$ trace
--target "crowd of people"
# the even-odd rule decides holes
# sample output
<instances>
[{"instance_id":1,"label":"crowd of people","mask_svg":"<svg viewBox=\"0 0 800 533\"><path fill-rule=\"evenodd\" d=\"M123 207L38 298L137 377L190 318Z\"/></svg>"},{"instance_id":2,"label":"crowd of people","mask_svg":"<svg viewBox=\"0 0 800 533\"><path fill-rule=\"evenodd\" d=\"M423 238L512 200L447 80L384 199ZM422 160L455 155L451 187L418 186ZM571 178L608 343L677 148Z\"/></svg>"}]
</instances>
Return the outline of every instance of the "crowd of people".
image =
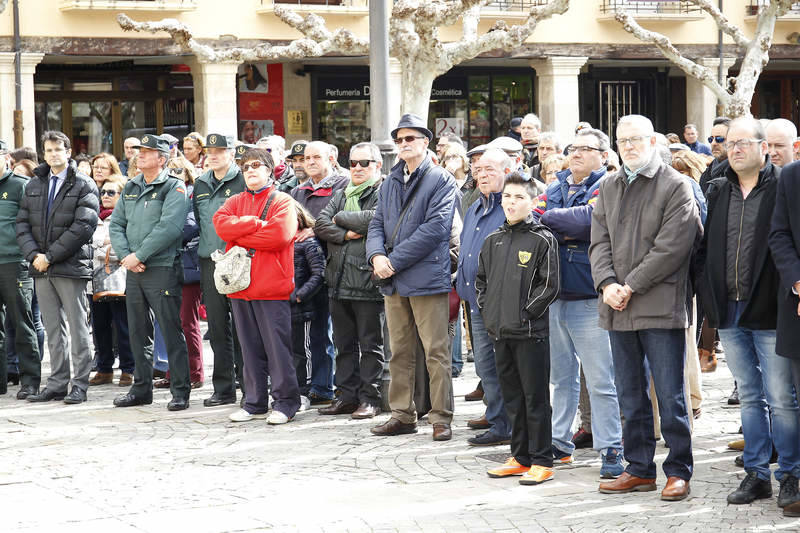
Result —
<instances>
[{"instance_id":1,"label":"crowd of people","mask_svg":"<svg viewBox=\"0 0 800 533\"><path fill-rule=\"evenodd\" d=\"M368 141L353 145L342 168L337 147L318 141L298 141L289 146L276 134L247 145L223 133L190 133L182 141L164 134L125 139L123 162L107 153L72 158L70 138L53 130L42 136L42 164L33 148L3 149L0 191L0 292L8 367L1 365L0 393L16 383L20 401L84 403L90 386L113 385L115 360L119 362L118 385L128 390L113 401L120 408L153 403L153 388L170 388L169 411L188 409L191 391L204 385L201 315L206 317L213 360L213 392L204 407L231 405L230 421L284 424L315 405L320 415L372 419L388 404L391 416L370 430L377 437L417 433L419 417L428 417L434 442L452 439L453 380L462 371L465 345L481 381L467 399L483 399L486 414L469 422L471 446L510 446L511 457L487 474L533 486L554 478L554 467L572 463L575 447L592 447L601 459L599 492L612 494L656 490L655 446L660 437L670 449L662 467L667 478L660 498L671 502L688 497L693 470L691 427L702 412L701 373L714 371L722 349L737 385L729 402L741 404L744 480L727 498L732 505L772 497L770 462L777 462L778 504L787 516L800 516L800 327L800 161L800 142L795 125L786 119L716 118L705 145L692 123L679 135L657 133L648 118L632 114L618 120L613 146L607 134L582 121L568 140L546 131L534 113L512 120L508 134L471 149L454 133L437 140L419 116L407 113L391 133L398 151L393 168L385 170L380 149ZM216 264L236 252L247 258L248 283L230 292ZM45 336L52 370L41 388ZM388 390L381 385L388 368Z\"/></svg>"}]
</instances>

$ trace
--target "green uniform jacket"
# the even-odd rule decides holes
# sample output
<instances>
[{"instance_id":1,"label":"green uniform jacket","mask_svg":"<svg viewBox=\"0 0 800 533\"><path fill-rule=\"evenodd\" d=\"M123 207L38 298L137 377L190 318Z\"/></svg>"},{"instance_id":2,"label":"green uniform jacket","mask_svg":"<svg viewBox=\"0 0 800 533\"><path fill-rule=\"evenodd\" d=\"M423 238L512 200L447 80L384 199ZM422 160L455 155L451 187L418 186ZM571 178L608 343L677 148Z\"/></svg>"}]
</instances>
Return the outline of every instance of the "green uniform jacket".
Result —
<instances>
[{"instance_id":1,"label":"green uniform jacket","mask_svg":"<svg viewBox=\"0 0 800 533\"><path fill-rule=\"evenodd\" d=\"M242 172L234 161L222 180L217 180L211 169L199 177L195 182L192 202L196 220L200 229L200 238L198 250L198 255L203 258L209 258L215 250L225 251L226 243L218 237L212 221L212 217L227 199L245 190L246 186Z\"/></svg>"},{"instance_id":2,"label":"green uniform jacket","mask_svg":"<svg viewBox=\"0 0 800 533\"><path fill-rule=\"evenodd\" d=\"M169 174L169 169L164 169L154 181L147 185L141 173L126 184L111 217L109 232L112 246L119 258L123 259L131 253L135 253L137 258L148 266L173 266L182 246L183 229L189 207L186 195L186 187L182 179Z\"/></svg>"},{"instance_id":3,"label":"green uniform jacket","mask_svg":"<svg viewBox=\"0 0 800 533\"><path fill-rule=\"evenodd\" d=\"M0 178L0 264L23 262L23 256L16 238L16 218L28 179L14 174L10 171L6 171Z\"/></svg>"}]
</instances>

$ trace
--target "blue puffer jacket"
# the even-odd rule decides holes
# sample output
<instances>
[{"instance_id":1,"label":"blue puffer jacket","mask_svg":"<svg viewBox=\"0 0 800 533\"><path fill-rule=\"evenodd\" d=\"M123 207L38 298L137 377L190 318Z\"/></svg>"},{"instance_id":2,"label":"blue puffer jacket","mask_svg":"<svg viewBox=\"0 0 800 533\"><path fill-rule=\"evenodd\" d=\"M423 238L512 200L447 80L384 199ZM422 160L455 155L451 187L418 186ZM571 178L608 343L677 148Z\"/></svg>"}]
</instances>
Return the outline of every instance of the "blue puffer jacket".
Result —
<instances>
[{"instance_id":1,"label":"blue puffer jacket","mask_svg":"<svg viewBox=\"0 0 800 533\"><path fill-rule=\"evenodd\" d=\"M448 293L451 287L450 272L449 242L455 207L457 185L452 175L444 169L433 164L427 155L425 160L411 175L408 183L404 183L404 170L406 163L401 161L391 169L390 175L382 184L376 212L369 226L366 245L366 252L369 263L377 255L387 255L395 271L391 284L381 288L383 295L399 294L404 297ZM418 189L398 231L391 251L386 251L385 242L390 240L408 198L414 189Z\"/></svg>"},{"instance_id":2,"label":"blue puffer jacket","mask_svg":"<svg viewBox=\"0 0 800 533\"><path fill-rule=\"evenodd\" d=\"M311 320L314 314L318 294L327 299L327 294L320 291L324 280L325 264L325 257L319 241L314 237L294 243L294 267L295 289L290 297L292 321L297 322L303 322ZM301 299L299 303L295 300Z\"/></svg>"},{"instance_id":3,"label":"blue puffer jacket","mask_svg":"<svg viewBox=\"0 0 800 533\"><path fill-rule=\"evenodd\" d=\"M478 269L480 251L485 240L489 235L503 225L506 219L501 203L502 197L502 192L493 193L487 198L482 195L466 210L460 241L460 252L458 260L458 269L456 281L456 289L460 298L469 303L472 309L477 309L475 282Z\"/></svg>"},{"instance_id":4,"label":"blue puffer jacket","mask_svg":"<svg viewBox=\"0 0 800 533\"><path fill-rule=\"evenodd\" d=\"M200 272L198 251L200 239L200 229L195 217L194 211L189 208L186 220L184 224L181 255L184 277L183 285L200 283ZM187 197L191 204L193 193L193 186L187 184Z\"/></svg>"},{"instance_id":5,"label":"blue puffer jacket","mask_svg":"<svg viewBox=\"0 0 800 533\"><path fill-rule=\"evenodd\" d=\"M557 173L557 181L550 184L544 194L539 197L535 215L541 215L540 222L551 229L559 241L559 253L561 265L561 291L558 298L570 300L598 298L592 278L588 250L590 242L592 212L599 193L599 186L606 174L606 168L602 168L592 172L582 183L581 187L569 197L570 186L567 180L571 173L570 169Z\"/></svg>"}]
</instances>

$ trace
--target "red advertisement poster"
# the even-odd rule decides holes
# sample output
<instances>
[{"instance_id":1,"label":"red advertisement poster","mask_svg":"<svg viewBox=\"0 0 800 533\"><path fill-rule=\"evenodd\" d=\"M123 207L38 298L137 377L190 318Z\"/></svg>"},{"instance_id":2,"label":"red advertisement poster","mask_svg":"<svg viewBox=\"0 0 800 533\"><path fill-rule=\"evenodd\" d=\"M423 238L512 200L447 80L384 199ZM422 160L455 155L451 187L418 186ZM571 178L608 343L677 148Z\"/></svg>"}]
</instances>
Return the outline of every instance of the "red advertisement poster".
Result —
<instances>
[{"instance_id":1,"label":"red advertisement poster","mask_svg":"<svg viewBox=\"0 0 800 533\"><path fill-rule=\"evenodd\" d=\"M254 144L261 136L276 135L285 136L283 113L283 93L282 64L248 64L240 65L238 75L239 107L239 138L246 143Z\"/></svg>"}]
</instances>

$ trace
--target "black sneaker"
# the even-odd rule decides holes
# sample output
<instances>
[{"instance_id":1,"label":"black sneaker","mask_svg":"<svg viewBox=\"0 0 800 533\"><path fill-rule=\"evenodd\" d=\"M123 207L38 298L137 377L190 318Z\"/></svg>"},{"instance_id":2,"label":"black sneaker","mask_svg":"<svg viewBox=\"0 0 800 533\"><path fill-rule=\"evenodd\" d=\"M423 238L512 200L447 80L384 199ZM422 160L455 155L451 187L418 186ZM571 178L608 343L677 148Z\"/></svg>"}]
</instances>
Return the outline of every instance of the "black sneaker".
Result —
<instances>
[{"instance_id":1,"label":"black sneaker","mask_svg":"<svg viewBox=\"0 0 800 533\"><path fill-rule=\"evenodd\" d=\"M485 446L506 445L510 444L510 438L500 436L490 431L488 431L468 439L468 444L472 446Z\"/></svg>"},{"instance_id":2,"label":"black sneaker","mask_svg":"<svg viewBox=\"0 0 800 533\"><path fill-rule=\"evenodd\" d=\"M780 482L780 488L777 503L780 508L783 508L799 499L798 492L798 478L792 475L784 475Z\"/></svg>"},{"instance_id":3,"label":"black sneaker","mask_svg":"<svg viewBox=\"0 0 800 533\"><path fill-rule=\"evenodd\" d=\"M738 388L738 383L737 385L735 381L735 386L733 391L729 397L727 401L728 405L740 405L740 402Z\"/></svg>"},{"instance_id":4,"label":"black sneaker","mask_svg":"<svg viewBox=\"0 0 800 533\"><path fill-rule=\"evenodd\" d=\"M756 472L749 472L743 480L737 490L728 495L727 500L728 504L748 504L757 499L772 498L772 487L770 481L758 478Z\"/></svg>"}]
</instances>

